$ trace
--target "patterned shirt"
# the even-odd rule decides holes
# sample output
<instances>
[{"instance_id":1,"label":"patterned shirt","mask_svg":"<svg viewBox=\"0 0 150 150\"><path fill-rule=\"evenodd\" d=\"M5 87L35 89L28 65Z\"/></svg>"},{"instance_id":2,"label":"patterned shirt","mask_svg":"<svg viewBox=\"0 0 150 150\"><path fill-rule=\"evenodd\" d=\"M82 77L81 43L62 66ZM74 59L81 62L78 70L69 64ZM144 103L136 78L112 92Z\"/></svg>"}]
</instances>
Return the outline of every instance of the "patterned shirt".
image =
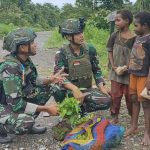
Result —
<instances>
[{"instance_id":1,"label":"patterned shirt","mask_svg":"<svg viewBox=\"0 0 150 150\"><path fill-rule=\"evenodd\" d=\"M148 76L149 72L150 64L150 34L140 37L140 36L137 37L132 49L130 57L130 61L129 72L138 76Z\"/></svg>"},{"instance_id":2,"label":"patterned shirt","mask_svg":"<svg viewBox=\"0 0 150 150\"><path fill-rule=\"evenodd\" d=\"M135 37L129 38L131 39L126 39L122 37L121 36L120 32L116 31L118 32L114 32L110 37L107 44L108 51L109 53L112 52L113 56L114 65L117 67L126 65L127 66L129 65L130 53L135 40ZM128 72L126 72L122 75L117 75L115 71L111 68L110 73L110 80L116 81L116 82L124 84L129 84L129 76Z\"/></svg>"}]
</instances>

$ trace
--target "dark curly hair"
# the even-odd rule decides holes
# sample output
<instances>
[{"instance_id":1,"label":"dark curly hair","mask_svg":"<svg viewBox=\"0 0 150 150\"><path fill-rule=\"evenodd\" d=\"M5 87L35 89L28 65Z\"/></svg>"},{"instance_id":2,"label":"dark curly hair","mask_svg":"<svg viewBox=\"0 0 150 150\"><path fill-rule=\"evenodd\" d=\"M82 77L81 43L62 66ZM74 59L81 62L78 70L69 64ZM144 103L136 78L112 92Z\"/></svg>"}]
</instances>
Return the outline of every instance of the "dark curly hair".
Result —
<instances>
[{"instance_id":1,"label":"dark curly hair","mask_svg":"<svg viewBox=\"0 0 150 150\"><path fill-rule=\"evenodd\" d=\"M139 19L138 20L141 25L145 25L146 24L149 28L150 30L150 12L146 11L141 11L143 12L140 12L135 15L135 19Z\"/></svg>"},{"instance_id":2,"label":"dark curly hair","mask_svg":"<svg viewBox=\"0 0 150 150\"><path fill-rule=\"evenodd\" d=\"M117 11L117 14L121 14L122 19L124 20L128 19L129 21L129 25L132 23L133 19L133 15L131 11L123 9L124 10L121 10Z\"/></svg>"}]
</instances>

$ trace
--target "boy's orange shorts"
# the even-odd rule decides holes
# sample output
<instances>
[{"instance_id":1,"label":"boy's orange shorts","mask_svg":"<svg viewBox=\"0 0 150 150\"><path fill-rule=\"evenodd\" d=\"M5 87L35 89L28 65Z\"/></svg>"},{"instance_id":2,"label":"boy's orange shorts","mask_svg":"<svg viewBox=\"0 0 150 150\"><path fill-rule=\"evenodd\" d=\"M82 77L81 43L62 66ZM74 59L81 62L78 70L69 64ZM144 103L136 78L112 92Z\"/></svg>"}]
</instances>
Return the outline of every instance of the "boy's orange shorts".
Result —
<instances>
[{"instance_id":1,"label":"boy's orange shorts","mask_svg":"<svg viewBox=\"0 0 150 150\"><path fill-rule=\"evenodd\" d=\"M130 75L130 86L129 84L130 89L130 93L131 95L136 94L137 94L138 98L138 101L141 101L145 99L141 96L140 95L141 91L142 92L146 85L147 77L142 77L131 74Z\"/></svg>"}]
</instances>

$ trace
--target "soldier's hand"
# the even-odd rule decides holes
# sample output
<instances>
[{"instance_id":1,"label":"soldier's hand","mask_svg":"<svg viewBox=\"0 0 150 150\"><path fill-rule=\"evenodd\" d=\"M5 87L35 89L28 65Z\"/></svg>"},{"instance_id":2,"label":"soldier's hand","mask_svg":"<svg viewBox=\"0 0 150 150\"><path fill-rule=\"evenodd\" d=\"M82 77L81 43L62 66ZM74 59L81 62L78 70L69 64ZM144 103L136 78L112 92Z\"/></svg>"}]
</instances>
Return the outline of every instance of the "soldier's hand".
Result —
<instances>
[{"instance_id":1,"label":"soldier's hand","mask_svg":"<svg viewBox=\"0 0 150 150\"><path fill-rule=\"evenodd\" d=\"M80 101L81 105L82 104L84 100L85 94L81 92L79 88L70 82L67 83L63 85L64 87L65 88L72 91L73 95L76 99Z\"/></svg>"},{"instance_id":2,"label":"soldier's hand","mask_svg":"<svg viewBox=\"0 0 150 150\"><path fill-rule=\"evenodd\" d=\"M64 81L64 77L60 76L51 75L50 78L50 83L62 83Z\"/></svg>"},{"instance_id":3,"label":"soldier's hand","mask_svg":"<svg viewBox=\"0 0 150 150\"><path fill-rule=\"evenodd\" d=\"M59 115L58 109L58 105L56 103L52 103L46 106L46 110L50 115L55 116Z\"/></svg>"},{"instance_id":4,"label":"soldier's hand","mask_svg":"<svg viewBox=\"0 0 150 150\"><path fill-rule=\"evenodd\" d=\"M100 84L99 88L101 92L108 96L110 96L110 93L109 95L110 91L107 87L102 84L104 83Z\"/></svg>"},{"instance_id":5,"label":"soldier's hand","mask_svg":"<svg viewBox=\"0 0 150 150\"><path fill-rule=\"evenodd\" d=\"M68 76L68 74L64 73L64 68L63 66L61 70L58 70L60 71L55 74L56 75L51 75L50 78L51 83L63 83L63 81L64 81L66 76Z\"/></svg>"},{"instance_id":6,"label":"soldier's hand","mask_svg":"<svg viewBox=\"0 0 150 150\"><path fill-rule=\"evenodd\" d=\"M85 96L85 94L80 91L81 90L77 88L72 91L75 98L80 101L81 105L83 103Z\"/></svg>"}]
</instances>

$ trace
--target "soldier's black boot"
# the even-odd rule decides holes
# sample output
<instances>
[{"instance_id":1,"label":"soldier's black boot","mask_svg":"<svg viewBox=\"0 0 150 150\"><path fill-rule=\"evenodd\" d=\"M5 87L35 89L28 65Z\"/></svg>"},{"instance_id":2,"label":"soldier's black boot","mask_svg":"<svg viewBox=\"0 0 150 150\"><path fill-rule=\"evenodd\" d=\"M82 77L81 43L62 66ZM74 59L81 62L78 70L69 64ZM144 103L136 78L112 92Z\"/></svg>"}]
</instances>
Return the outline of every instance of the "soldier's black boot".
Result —
<instances>
[{"instance_id":1,"label":"soldier's black boot","mask_svg":"<svg viewBox=\"0 0 150 150\"><path fill-rule=\"evenodd\" d=\"M2 124L0 124L0 144L3 144L12 142L13 138L9 136L6 130Z\"/></svg>"},{"instance_id":2,"label":"soldier's black boot","mask_svg":"<svg viewBox=\"0 0 150 150\"><path fill-rule=\"evenodd\" d=\"M33 125L32 129L28 131L30 132L27 133L32 134L44 134L46 132L47 128L46 127L42 127L38 125Z\"/></svg>"},{"instance_id":3,"label":"soldier's black boot","mask_svg":"<svg viewBox=\"0 0 150 150\"><path fill-rule=\"evenodd\" d=\"M8 136L9 136L14 139L16 136L15 132L14 131L14 126L13 125L5 124L4 127L7 132Z\"/></svg>"}]
</instances>

